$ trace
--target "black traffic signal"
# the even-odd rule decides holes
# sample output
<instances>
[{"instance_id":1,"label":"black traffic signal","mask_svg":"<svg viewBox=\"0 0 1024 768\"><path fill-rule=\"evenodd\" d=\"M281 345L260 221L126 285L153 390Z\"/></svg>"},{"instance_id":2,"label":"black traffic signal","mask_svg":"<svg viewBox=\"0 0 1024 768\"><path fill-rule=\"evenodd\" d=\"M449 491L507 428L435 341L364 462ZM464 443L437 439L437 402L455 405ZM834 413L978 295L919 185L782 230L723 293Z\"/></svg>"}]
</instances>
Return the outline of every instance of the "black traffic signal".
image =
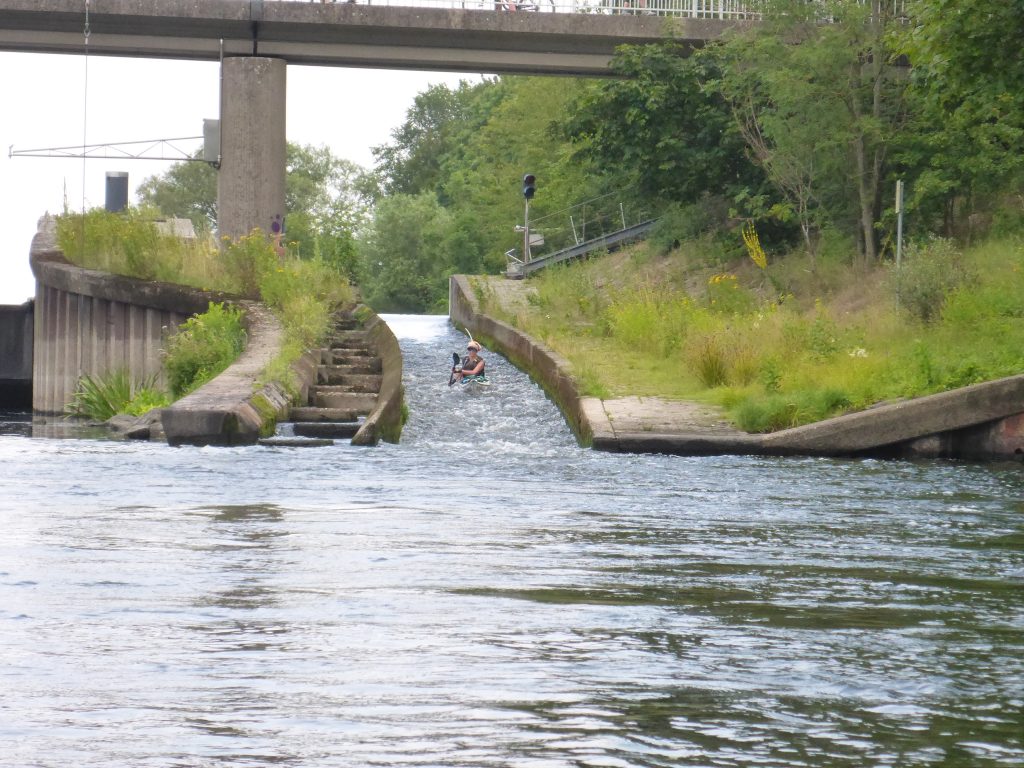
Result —
<instances>
[{"instance_id":1,"label":"black traffic signal","mask_svg":"<svg viewBox=\"0 0 1024 768\"><path fill-rule=\"evenodd\" d=\"M533 198L536 190L535 183L535 175L531 174L526 174L523 178L523 195L525 199L529 200Z\"/></svg>"}]
</instances>

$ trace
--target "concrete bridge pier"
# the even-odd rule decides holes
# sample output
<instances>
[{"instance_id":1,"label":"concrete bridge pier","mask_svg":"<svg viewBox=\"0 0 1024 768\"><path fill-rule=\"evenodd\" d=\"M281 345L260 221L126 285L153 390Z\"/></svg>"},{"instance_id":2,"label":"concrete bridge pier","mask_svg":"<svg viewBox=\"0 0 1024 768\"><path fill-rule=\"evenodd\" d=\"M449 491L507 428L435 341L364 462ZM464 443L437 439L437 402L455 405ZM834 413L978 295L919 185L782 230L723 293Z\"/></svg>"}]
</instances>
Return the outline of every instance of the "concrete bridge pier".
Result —
<instances>
[{"instance_id":1,"label":"concrete bridge pier","mask_svg":"<svg viewBox=\"0 0 1024 768\"><path fill-rule=\"evenodd\" d=\"M255 57L227 57L222 63L221 118L221 161L218 177L218 219L220 235L235 238L249 234L256 226L269 235L281 232L284 224L285 208L286 141L286 62L282 59Z\"/></svg>"}]
</instances>

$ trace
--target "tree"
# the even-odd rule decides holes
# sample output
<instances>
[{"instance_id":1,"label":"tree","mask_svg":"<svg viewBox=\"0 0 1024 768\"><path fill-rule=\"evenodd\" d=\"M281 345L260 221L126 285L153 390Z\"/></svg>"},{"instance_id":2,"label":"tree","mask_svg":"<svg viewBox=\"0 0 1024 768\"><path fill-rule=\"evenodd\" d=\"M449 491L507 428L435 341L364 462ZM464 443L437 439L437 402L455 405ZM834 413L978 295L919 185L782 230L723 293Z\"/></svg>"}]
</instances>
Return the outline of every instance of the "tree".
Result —
<instances>
[{"instance_id":1,"label":"tree","mask_svg":"<svg viewBox=\"0 0 1024 768\"><path fill-rule=\"evenodd\" d=\"M574 147L575 157L584 159L608 180L608 186L636 187L636 193L678 203L693 203L707 193L731 195L740 187L758 186L762 178L745 157L743 140L721 95L704 88L702 84L716 77L717 65L711 58L685 58L678 44L668 42L658 45L620 47L615 56L612 68L622 79L608 80L579 90L564 128Z\"/></svg>"},{"instance_id":2,"label":"tree","mask_svg":"<svg viewBox=\"0 0 1024 768\"><path fill-rule=\"evenodd\" d=\"M448 247L452 234L452 218L450 213L438 204L433 192L422 192L417 195L393 195L380 200L376 206L374 219L362 244L366 280L363 286L367 301L379 311L422 313L434 309L439 300L446 296L449 259Z\"/></svg>"},{"instance_id":3,"label":"tree","mask_svg":"<svg viewBox=\"0 0 1024 768\"><path fill-rule=\"evenodd\" d=\"M319 258L334 266L353 281L359 278L355 240L358 232L368 224L370 212L369 204L360 187L363 170L354 163L334 156L327 147L302 146L289 144L287 157L286 200L286 238L289 248L305 258Z\"/></svg>"},{"instance_id":4,"label":"tree","mask_svg":"<svg viewBox=\"0 0 1024 768\"><path fill-rule=\"evenodd\" d=\"M868 261L877 260L883 184L887 174L890 149L908 120L905 95L907 78L896 53L889 45L890 33L895 24L898 0L873 0L863 3L834 0L810 3L799 0L764 0L764 22L743 31L710 53L720 61L721 78L714 85L729 103L752 156L785 195L801 227L809 254L815 256L815 232L826 222L846 219L845 206L853 204L862 256Z\"/></svg>"},{"instance_id":5,"label":"tree","mask_svg":"<svg viewBox=\"0 0 1024 768\"><path fill-rule=\"evenodd\" d=\"M522 223L523 201L520 182L525 172L535 173L541 181L541 189L532 207L531 218L557 211L585 197L594 182L588 164L572 156L570 144L560 126L572 97L583 86L581 81L569 79L502 77L471 85L463 82L455 91L437 85L418 97L402 126L393 133L393 144L375 148L375 175L379 183L378 204L399 195L435 194L435 202L449 212L451 229L442 263L450 271L498 271L505 267L504 252L521 244L522 236L514 232L515 225ZM442 301L447 294L444 282L434 281L434 301ZM569 219L565 214L563 227L569 231ZM375 263L372 257L364 259L365 265Z\"/></svg>"},{"instance_id":6,"label":"tree","mask_svg":"<svg viewBox=\"0 0 1024 768\"><path fill-rule=\"evenodd\" d=\"M217 216L217 171L213 166L201 161L194 160L176 163L162 176L151 176L144 180L138 188L140 202L145 205L153 206L167 216L190 219L197 231L209 231L216 228ZM191 155L194 159L202 156L202 148Z\"/></svg>"},{"instance_id":7,"label":"tree","mask_svg":"<svg viewBox=\"0 0 1024 768\"><path fill-rule=\"evenodd\" d=\"M1019 52L1024 35L1024 15L1018 2L991 3L984 0L918 0L910 6L913 21L902 28L896 40L913 66L910 88L917 110L917 122L902 149L901 158L907 170L916 176L912 189L913 204L924 214L938 210L946 235L953 235L958 201L969 215L977 200L998 191L1024 169L1024 59Z\"/></svg>"},{"instance_id":8,"label":"tree","mask_svg":"<svg viewBox=\"0 0 1024 768\"><path fill-rule=\"evenodd\" d=\"M473 125L486 115L479 109L482 92L490 90L491 81L475 84L462 81L455 91L444 85L434 85L416 96L403 124L391 132L391 143L374 147L375 171L382 192L386 194L415 194L428 190L436 190L441 180L441 167L445 158L457 145L459 138L470 132Z\"/></svg>"}]
</instances>

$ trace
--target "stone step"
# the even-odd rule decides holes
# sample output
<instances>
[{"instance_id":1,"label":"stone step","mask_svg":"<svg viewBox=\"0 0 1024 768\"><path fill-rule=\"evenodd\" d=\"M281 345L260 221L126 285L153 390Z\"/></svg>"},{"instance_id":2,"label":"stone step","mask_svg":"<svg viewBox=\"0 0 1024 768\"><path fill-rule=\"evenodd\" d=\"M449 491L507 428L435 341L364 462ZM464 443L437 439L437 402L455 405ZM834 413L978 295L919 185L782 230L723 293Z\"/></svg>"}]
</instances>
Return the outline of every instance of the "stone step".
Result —
<instances>
[{"instance_id":1,"label":"stone step","mask_svg":"<svg viewBox=\"0 0 1024 768\"><path fill-rule=\"evenodd\" d=\"M368 344L365 331L355 330L357 331L342 331L334 333L330 341L330 347L333 349L367 348Z\"/></svg>"},{"instance_id":2,"label":"stone step","mask_svg":"<svg viewBox=\"0 0 1024 768\"><path fill-rule=\"evenodd\" d=\"M355 393L341 388L317 386L310 392L310 400L312 405L319 408L333 408L354 410L363 415L369 414L375 408L378 397L376 393Z\"/></svg>"},{"instance_id":3,"label":"stone step","mask_svg":"<svg viewBox=\"0 0 1024 768\"><path fill-rule=\"evenodd\" d=\"M330 351L327 355L322 357L322 363L328 365L361 365L372 366L378 371L380 370L381 362L379 357L374 353L368 350L339 350L335 351Z\"/></svg>"},{"instance_id":4,"label":"stone step","mask_svg":"<svg viewBox=\"0 0 1024 768\"><path fill-rule=\"evenodd\" d=\"M322 365L318 367L317 374L317 383L324 384L341 383L333 381L336 377L351 375L381 375L381 369L378 358L376 366L368 358L366 364L328 365Z\"/></svg>"},{"instance_id":5,"label":"stone step","mask_svg":"<svg viewBox=\"0 0 1024 768\"><path fill-rule=\"evenodd\" d=\"M291 427L296 436L312 438L351 439L358 431L362 423L355 421L341 422L319 421L312 422L295 422Z\"/></svg>"},{"instance_id":6,"label":"stone step","mask_svg":"<svg viewBox=\"0 0 1024 768\"><path fill-rule=\"evenodd\" d=\"M322 377L318 371L318 382L323 386L335 386L352 392L371 393L379 393L381 386L382 376L377 374L332 373Z\"/></svg>"},{"instance_id":7,"label":"stone step","mask_svg":"<svg viewBox=\"0 0 1024 768\"><path fill-rule=\"evenodd\" d=\"M273 436L275 437L261 438L257 441L259 445L269 447L324 447L334 445L333 439L301 437L295 437Z\"/></svg>"},{"instance_id":8,"label":"stone step","mask_svg":"<svg viewBox=\"0 0 1024 768\"><path fill-rule=\"evenodd\" d=\"M356 420L362 413L356 409L348 408L320 408L312 406L291 407L288 417L294 422L351 422Z\"/></svg>"}]
</instances>

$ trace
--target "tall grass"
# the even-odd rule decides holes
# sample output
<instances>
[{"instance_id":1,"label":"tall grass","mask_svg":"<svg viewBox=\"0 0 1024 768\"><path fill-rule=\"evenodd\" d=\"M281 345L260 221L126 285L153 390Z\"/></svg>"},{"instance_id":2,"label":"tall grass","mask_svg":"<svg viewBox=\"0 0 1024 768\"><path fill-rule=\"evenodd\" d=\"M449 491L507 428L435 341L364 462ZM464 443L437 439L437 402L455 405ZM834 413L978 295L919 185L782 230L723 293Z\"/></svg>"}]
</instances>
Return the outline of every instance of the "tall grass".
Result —
<instances>
[{"instance_id":1,"label":"tall grass","mask_svg":"<svg viewBox=\"0 0 1024 768\"><path fill-rule=\"evenodd\" d=\"M538 299L511 319L531 335L544 339L588 376L588 389L618 395L633 394L698 399L721 404L740 427L755 432L787 428L890 400L922 395L1024 372L1024 241L1008 236L962 252L946 241L926 243L909 250L907 261L897 275L890 267L886 278L833 262L828 282L807 281L805 294L781 296L775 284L765 285L763 270L735 262L736 273L691 270L685 289L675 277L679 266L666 259L660 274L652 269L649 257L636 262L614 260L614 273L599 259L567 266L534 281Z\"/></svg>"},{"instance_id":2,"label":"tall grass","mask_svg":"<svg viewBox=\"0 0 1024 768\"><path fill-rule=\"evenodd\" d=\"M100 376L83 375L80 379L72 400L65 409L66 413L71 416L99 421L104 421L119 413L140 416L155 408L164 407L170 403L166 395L155 387L155 376L141 382L133 381L127 369L121 368Z\"/></svg>"}]
</instances>

